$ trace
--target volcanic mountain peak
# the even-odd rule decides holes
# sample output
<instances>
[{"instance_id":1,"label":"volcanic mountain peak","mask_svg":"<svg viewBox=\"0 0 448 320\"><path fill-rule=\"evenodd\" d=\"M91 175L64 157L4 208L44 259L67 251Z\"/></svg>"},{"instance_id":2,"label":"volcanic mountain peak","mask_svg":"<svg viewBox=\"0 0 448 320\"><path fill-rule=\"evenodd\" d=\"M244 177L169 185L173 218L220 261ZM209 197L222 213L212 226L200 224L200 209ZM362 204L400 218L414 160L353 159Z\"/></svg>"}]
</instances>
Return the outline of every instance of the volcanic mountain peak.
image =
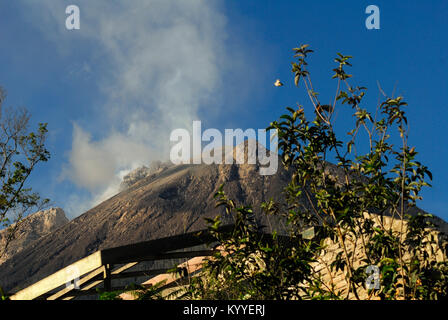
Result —
<instances>
[{"instance_id":1,"label":"volcanic mountain peak","mask_svg":"<svg viewBox=\"0 0 448 320\"><path fill-rule=\"evenodd\" d=\"M139 181L149 176L158 174L162 172L173 165L172 163L168 162L155 161L150 163L150 167L142 166L137 168L133 170L123 177L120 187L120 191L122 191L133 185Z\"/></svg>"},{"instance_id":2,"label":"volcanic mountain peak","mask_svg":"<svg viewBox=\"0 0 448 320\"><path fill-rule=\"evenodd\" d=\"M258 159L259 163L265 164L269 162L269 156L271 151L267 150L264 146L254 139L249 139L241 143L235 147L229 146L224 146L222 147L204 151L201 153L201 157L193 157L190 162L193 163L202 163L205 158L209 156L213 157L216 154L222 154L221 163L226 163L226 159L231 159L231 163L244 164L256 164L256 160ZM169 161L165 162L159 161L154 161L150 163L149 167L143 166L136 168L123 177L120 188L120 192L130 187L140 181L150 176L154 177L175 165Z\"/></svg>"},{"instance_id":3,"label":"volcanic mountain peak","mask_svg":"<svg viewBox=\"0 0 448 320\"><path fill-rule=\"evenodd\" d=\"M230 145L205 145L201 151L200 156L197 154L187 161L187 163L200 164L204 163L207 164L227 164L250 165L255 165L257 169L261 167L260 174L265 175L270 175L275 174L277 170L278 158L278 154L269 150L255 139L247 139L236 146Z\"/></svg>"}]
</instances>

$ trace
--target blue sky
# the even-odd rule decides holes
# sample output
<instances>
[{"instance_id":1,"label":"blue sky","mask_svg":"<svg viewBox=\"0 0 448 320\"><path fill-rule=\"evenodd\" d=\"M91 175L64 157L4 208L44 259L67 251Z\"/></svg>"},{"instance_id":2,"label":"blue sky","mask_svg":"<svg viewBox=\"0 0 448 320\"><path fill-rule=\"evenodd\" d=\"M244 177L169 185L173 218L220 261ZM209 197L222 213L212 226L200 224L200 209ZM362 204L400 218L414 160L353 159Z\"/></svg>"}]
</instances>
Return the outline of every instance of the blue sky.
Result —
<instances>
[{"instance_id":1,"label":"blue sky","mask_svg":"<svg viewBox=\"0 0 448 320\"><path fill-rule=\"evenodd\" d=\"M52 157L50 161L39 168L32 177L31 186L67 211L72 218L100 200L114 193L120 178L128 170L156 159L168 157L169 133L173 128L188 127L192 120L201 120L206 128L263 128L281 115L286 106L295 106L296 102L307 105L302 92L293 86L290 65L293 47L307 42L315 51L310 60L313 81L323 101L330 100L334 94L336 82L331 79L334 58L337 52L353 56L352 82L367 87L366 107L374 109L378 98L377 81L389 95L396 86L396 94L403 95L408 104L408 118L411 126L410 144L416 146L421 161L429 167L434 176L433 187L423 192L422 208L448 220L448 174L445 165L448 154L447 134L448 119L448 48L446 20L448 9L446 1L277 1L192 1L142 0L130 1L80 0L4 1L0 2L0 85L8 91L7 106L26 106L32 114L34 123L48 121L50 130L48 144ZM72 4L78 5L81 12L81 29L65 30L65 7ZM380 30L369 30L365 27L366 7L372 3L380 8ZM350 122L350 118L343 112L337 117L342 131ZM285 87L277 88L272 84L278 78L285 82Z\"/></svg>"}]
</instances>

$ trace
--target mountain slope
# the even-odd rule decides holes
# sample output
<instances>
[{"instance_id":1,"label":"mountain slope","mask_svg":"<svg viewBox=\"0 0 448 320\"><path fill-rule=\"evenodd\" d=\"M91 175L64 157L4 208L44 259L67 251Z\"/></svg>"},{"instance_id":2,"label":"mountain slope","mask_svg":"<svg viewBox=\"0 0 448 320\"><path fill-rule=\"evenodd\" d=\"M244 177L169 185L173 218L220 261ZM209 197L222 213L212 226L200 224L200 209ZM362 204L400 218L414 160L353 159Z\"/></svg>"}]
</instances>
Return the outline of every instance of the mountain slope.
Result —
<instances>
[{"instance_id":1,"label":"mountain slope","mask_svg":"<svg viewBox=\"0 0 448 320\"><path fill-rule=\"evenodd\" d=\"M35 241L44 236L49 234L69 221L65 215L64 211L60 208L49 208L51 209L39 211L28 216L22 221L16 232L15 237L8 245L7 249L0 259L0 264L1 264L24 249ZM8 232L6 229L0 231L0 246L3 250L7 240Z\"/></svg>"}]
</instances>

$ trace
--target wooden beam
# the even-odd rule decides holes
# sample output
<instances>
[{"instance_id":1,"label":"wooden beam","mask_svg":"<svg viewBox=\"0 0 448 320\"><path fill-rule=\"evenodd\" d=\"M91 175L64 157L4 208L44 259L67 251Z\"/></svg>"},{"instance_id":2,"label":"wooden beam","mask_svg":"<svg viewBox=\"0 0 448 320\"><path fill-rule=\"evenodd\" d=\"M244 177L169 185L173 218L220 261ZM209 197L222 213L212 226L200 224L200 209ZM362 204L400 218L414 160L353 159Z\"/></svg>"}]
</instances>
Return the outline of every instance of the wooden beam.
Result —
<instances>
[{"instance_id":1,"label":"wooden beam","mask_svg":"<svg viewBox=\"0 0 448 320\"><path fill-rule=\"evenodd\" d=\"M85 284L86 284L100 276L104 273L104 266L93 271L78 281L78 286L81 287ZM54 300L59 299L70 293L71 291L76 290L74 284L71 285L56 293L47 298L47 300Z\"/></svg>"},{"instance_id":2,"label":"wooden beam","mask_svg":"<svg viewBox=\"0 0 448 320\"><path fill-rule=\"evenodd\" d=\"M112 279L119 279L128 278L139 277L152 276L164 273L167 273L172 268L168 269L164 268L166 269L153 269L137 271L129 272L124 272L119 274L111 275Z\"/></svg>"},{"instance_id":3,"label":"wooden beam","mask_svg":"<svg viewBox=\"0 0 448 320\"><path fill-rule=\"evenodd\" d=\"M73 280L73 270L77 272L79 277L96 269L102 266L102 255L100 250L62 269L43 279L24 289L19 291L9 298L12 300L33 300Z\"/></svg>"},{"instance_id":4,"label":"wooden beam","mask_svg":"<svg viewBox=\"0 0 448 320\"><path fill-rule=\"evenodd\" d=\"M191 247L215 241L215 239L208 230L204 230L200 231L187 233L170 237L162 238L114 248L102 250L102 260L104 264L116 264L135 261L143 261L137 258L148 256L147 257L155 256L167 252ZM230 232L235 227L232 225L219 228L222 232Z\"/></svg>"},{"instance_id":5,"label":"wooden beam","mask_svg":"<svg viewBox=\"0 0 448 320\"><path fill-rule=\"evenodd\" d=\"M134 263L129 263L112 271L111 274L112 277L121 273L122 272L131 268L138 264L138 262L132 262ZM80 291L87 291L91 292L90 288L91 289L94 288L99 285L103 283L103 279L99 280L97 280L83 287ZM63 300L71 300L76 297L72 295L68 296L66 296L61 299ZM79 293L75 296L80 296L81 294ZM89 294L84 294L87 295Z\"/></svg>"},{"instance_id":6,"label":"wooden beam","mask_svg":"<svg viewBox=\"0 0 448 320\"><path fill-rule=\"evenodd\" d=\"M105 291L111 291L111 286L112 288L111 281L111 265L108 264L104 266L103 274L104 288Z\"/></svg>"},{"instance_id":7,"label":"wooden beam","mask_svg":"<svg viewBox=\"0 0 448 320\"><path fill-rule=\"evenodd\" d=\"M172 259L193 258L199 256L211 256L216 251L214 250L196 250L194 251L185 251L177 252L163 253L151 255L142 256L138 257L133 257L131 258L135 261L143 262L146 261L165 260ZM126 260L120 260L120 263L127 262Z\"/></svg>"},{"instance_id":8,"label":"wooden beam","mask_svg":"<svg viewBox=\"0 0 448 320\"><path fill-rule=\"evenodd\" d=\"M133 267L139 263L140 262L130 262L112 271L112 275L116 275L121 273Z\"/></svg>"},{"instance_id":9,"label":"wooden beam","mask_svg":"<svg viewBox=\"0 0 448 320\"><path fill-rule=\"evenodd\" d=\"M163 281L164 283L160 289L163 291L170 288L182 285L184 282L182 281L189 281L189 277L193 274L201 270L206 256L196 256L189 260L178 265L177 268L186 272L182 274L172 273L166 273L160 274L146 281L141 284L142 286L147 288L155 285ZM129 290L120 294L120 298L124 300L136 300L136 292L143 292L140 290Z\"/></svg>"},{"instance_id":10,"label":"wooden beam","mask_svg":"<svg viewBox=\"0 0 448 320\"><path fill-rule=\"evenodd\" d=\"M102 278L101 280L97 280L87 285L83 288L80 290L74 290L70 292L70 295L63 297L62 300L71 300L77 296L88 295L93 294L97 294L97 293L96 289L92 289L99 285L103 283L104 280ZM82 293L82 292L87 292L83 294Z\"/></svg>"}]
</instances>

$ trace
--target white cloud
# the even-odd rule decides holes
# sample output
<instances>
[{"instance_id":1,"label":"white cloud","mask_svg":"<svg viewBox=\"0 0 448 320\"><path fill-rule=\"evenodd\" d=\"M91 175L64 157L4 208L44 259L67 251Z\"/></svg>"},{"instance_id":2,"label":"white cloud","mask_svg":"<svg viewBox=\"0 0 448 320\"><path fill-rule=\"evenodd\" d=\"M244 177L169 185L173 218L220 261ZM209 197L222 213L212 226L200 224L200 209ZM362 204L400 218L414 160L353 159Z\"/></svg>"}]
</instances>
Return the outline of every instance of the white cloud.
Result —
<instances>
[{"instance_id":1,"label":"white cloud","mask_svg":"<svg viewBox=\"0 0 448 320\"><path fill-rule=\"evenodd\" d=\"M67 37L67 32L79 32L80 41L85 41L91 45L92 57L99 57L107 73L98 76L101 93L107 97L101 110L101 119L90 119L109 129L95 139L95 134L77 124L73 125L73 139L68 164L64 170L64 175L78 185L92 192L91 205L95 204L118 191L120 175L142 164L147 164L154 159L167 159L169 155L169 133L176 128L190 128L193 120L197 120L200 108L213 101L220 91L226 32L226 21L215 2L198 0L179 1L175 0L91 1L77 1L81 14L81 31L65 31L65 6L72 3L43 0L33 4L33 16L42 15L48 18L35 21L61 49L66 54L72 37ZM91 67L95 61L82 62Z\"/></svg>"},{"instance_id":2,"label":"white cloud","mask_svg":"<svg viewBox=\"0 0 448 320\"><path fill-rule=\"evenodd\" d=\"M70 153L70 166L65 169L65 175L79 185L88 189L93 192L103 188L109 184L123 170L130 169L134 169L149 162L152 153L151 149L140 143L130 136L116 132L111 134L104 139L97 141L93 141L90 135L78 126L74 124L72 149Z\"/></svg>"}]
</instances>

